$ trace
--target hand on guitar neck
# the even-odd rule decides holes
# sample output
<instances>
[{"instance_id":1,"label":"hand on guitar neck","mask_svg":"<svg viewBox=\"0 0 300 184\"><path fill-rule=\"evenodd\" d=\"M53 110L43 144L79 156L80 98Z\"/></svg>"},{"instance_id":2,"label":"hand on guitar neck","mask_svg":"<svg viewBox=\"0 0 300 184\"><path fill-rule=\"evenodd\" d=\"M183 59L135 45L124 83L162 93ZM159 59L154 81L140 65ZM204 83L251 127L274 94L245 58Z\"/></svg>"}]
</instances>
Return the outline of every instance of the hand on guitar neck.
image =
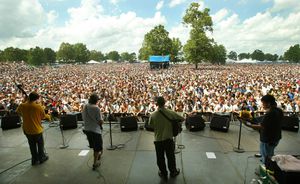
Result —
<instances>
[{"instance_id":1,"label":"hand on guitar neck","mask_svg":"<svg viewBox=\"0 0 300 184\"><path fill-rule=\"evenodd\" d=\"M26 100L27 102L28 96L24 89L23 90L22 84L17 84L15 83L17 87L22 93L25 97L24 100L25 102Z\"/></svg>"}]
</instances>

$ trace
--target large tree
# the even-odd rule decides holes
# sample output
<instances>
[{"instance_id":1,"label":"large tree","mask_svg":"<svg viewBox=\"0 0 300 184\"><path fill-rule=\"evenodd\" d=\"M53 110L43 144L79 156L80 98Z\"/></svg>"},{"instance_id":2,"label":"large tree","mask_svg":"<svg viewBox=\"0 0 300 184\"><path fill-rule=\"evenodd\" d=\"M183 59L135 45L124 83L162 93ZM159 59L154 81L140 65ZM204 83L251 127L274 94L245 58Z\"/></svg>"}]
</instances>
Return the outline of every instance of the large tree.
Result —
<instances>
[{"instance_id":1,"label":"large tree","mask_svg":"<svg viewBox=\"0 0 300 184\"><path fill-rule=\"evenodd\" d=\"M236 62L237 58L237 53L234 51L230 51L227 57L230 59L235 60Z\"/></svg>"},{"instance_id":2,"label":"large tree","mask_svg":"<svg viewBox=\"0 0 300 184\"><path fill-rule=\"evenodd\" d=\"M300 48L299 44L297 44L295 45L290 47L284 54L284 59L289 61L291 62L300 63Z\"/></svg>"},{"instance_id":3,"label":"large tree","mask_svg":"<svg viewBox=\"0 0 300 184\"><path fill-rule=\"evenodd\" d=\"M198 63L210 61L211 57L211 53L213 46L212 47L213 41L213 39L208 38L206 34L207 31L212 32L213 30L212 26L213 26L212 18L210 17L209 13L210 9L206 8L202 11L200 9L200 5L201 4L193 2L189 7L186 11L186 12L183 18L183 23L191 27L190 35L190 39L187 42L183 49L185 58L187 61L195 64L196 68L198 67Z\"/></svg>"},{"instance_id":4,"label":"large tree","mask_svg":"<svg viewBox=\"0 0 300 184\"><path fill-rule=\"evenodd\" d=\"M89 57L89 51L86 46L85 44L81 43L77 43L73 45L72 46L75 53L74 54L74 58L75 62L80 63L86 63L88 61Z\"/></svg>"},{"instance_id":5,"label":"large tree","mask_svg":"<svg viewBox=\"0 0 300 184\"><path fill-rule=\"evenodd\" d=\"M182 61L182 45L180 40L178 39L180 38L172 38L172 46L170 54L170 60L175 63L178 62Z\"/></svg>"},{"instance_id":6,"label":"large tree","mask_svg":"<svg viewBox=\"0 0 300 184\"><path fill-rule=\"evenodd\" d=\"M64 62L74 62L75 60L75 51L72 45L68 43L64 43L63 41L60 46L58 51L57 52L57 58L61 63L61 61Z\"/></svg>"},{"instance_id":7,"label":"large tree","mask_svg":"<svg viewBox=\"0 0 300 184\"><path fill-rule=\"evenodd\" d=\"M144 40L142 46L142 47L139 51L139 58L143 60L147 60L150 55L168 55L171 53L172 45L172 41L169 37L169 32L165 30L164 26L162 25L158 25L144 36Z\"/></svg>"},{"instance_id":8,"label":"large tree","mask_svg":"<svg viewBox=\"0 0 300 184\"><path fill-rule=\"evenodd\" d=\"M34 47L36 48L31 48L29 51L28 59L28 63L32 65L42 65L47 63L47 59L43 49L39 47Z\"/></svg>"},{"instance_id":9,"label":"large tree","mask_svg":"<svg viewBox=\"0 0 300 184\"><path fill-rule=\"evenodd\" d=\"M27 61L28 59L28 52L27 50L11 47L9 47L5 49L4 50L2 53L3 61Z\"/></svg>"},{"instance_id":10,"label":"large tree","mask_svg":"<svg viewBox=\"0 0 300 184\"><path fill-rule=\"evenodd\" d=\"M225 64L226 62L226 50L224 46L222 45L214 44L213 47L211 54L211 62L215 64Z\"/></svg>"},{"instance_id":11,"label":"large tree","mask_svg":"<svg viewBox=\"0 0 300 184\"><path fill-rule=\"evenodd\" d=\"M90 50L89 60L102 61L106 60L105 59L105 58L104 54L100 51L92 50L91 52Z\"/></svg>"},{"instance_id":12,"label":"large tree","mask_svg":"<svg viewBox=\"0 0 300 184\"><path fill-rule=\"evenodd\" d=\"M251 56L250 53L241 53L238 55L238 59L241 60L246 59L250 59Z\"/></svg>"},{"instance_id":13,"label":"large tree","mask_svg":"<svg viewBox=\"0 0 300 184\"><path fill-rule=\"evenodd\" d=\"M119 62L120 58L120 56L118 52L116 51L110 51L106 56L107 59L111 59L110 60Z\"/></svg>"},{"instance_id":14,"label":"large tree","mask_svg":"<svg viewBox=\"0 0 300 184\"><path fill-rule=\"evenodd\" d=\"M265 59L265 57L263 51L262 51L258 49L256 49L251 55L251 57L253 60L264 61Z\"/></svg>"},{"instance_id":15,"label":"large tree","mask_svg":"<svg viewBox=\"0 0 300 184\"><path fill-rule=\"evenodd\" d=\"M44 48L44 53L48 64L49 63L55 63L56 59L56 55L55 51L50 48Z\"/></svg>"},{"instance_id":16,"label":"large tree","mask_svg":"<svg viewBox=\"0 0 300 184\"><path fill-rule=\"evenodd\" d=\"M122 61L127 61L132 62L136 60L136 55L133 51L133 53L124 52L120 54L122 55L120 56Z\"/></svg>"}]
</instances>

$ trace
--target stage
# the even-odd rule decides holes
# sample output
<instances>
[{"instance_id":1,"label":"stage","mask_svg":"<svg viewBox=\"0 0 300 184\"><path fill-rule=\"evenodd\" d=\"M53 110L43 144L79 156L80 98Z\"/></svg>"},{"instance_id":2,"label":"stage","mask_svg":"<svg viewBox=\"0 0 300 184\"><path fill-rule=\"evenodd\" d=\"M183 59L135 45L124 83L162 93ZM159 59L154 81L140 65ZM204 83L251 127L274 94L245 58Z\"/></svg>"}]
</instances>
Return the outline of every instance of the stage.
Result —
<instances>
[{"instance_id":1,"label":"stage","mask_svg":"<svg viewBox=\"0 0 300 184\"><path fill-rule=\"evenodd\" d=\"M110 145L110 137L108 124L104 124L103 140L104 138L104 152L101 166L95 171L92 170L92 149L86 155L80 156L83 150L89 150L86 138L82 131L82 126L79 121L78 128L64 131L65 143L68 147L64 149L60 149L62 142L62 136L59 126L50 127L48 123L44 123L45 130L44 134L45 144L45 149L49 156L49 160L42 164L35 166L31 166L30 154L26 137L24 135L21 128L13 129L4 131L0 130L0 183L28 184L37 183L43 184L62 183L70 183L74 184L85 183L92 183L115 184L166 183L157 175L158 169L156 165L156 160L153 141L153 133L145 130L140 129L132 132L121 132L118 124L112 124L112 143L119 148L115 150L109 150L105 149ZM176 154L177 166L182 172L175 178L169 179L167 183L190 184L218 184L225 183L236 184L249 183L257 177L254 173L255 168L259 166L259 158L255 158L254 154L258 152L259 142L259 136L258 132L243 126L241 138L241 147L246 151L243 153L237 153L232 150L238 145L239 122L231 121L228 133L210 130L208 123L203 131L195 132L190 132L184 128L182 133L177 138L178 153ZM276 154L289 154L300 155L300 138L299 133L283 131L281 136L283 137L275 151ZM208 156L215 156L215 158L208 158ZM139 127L144 126L140 122Z\"/></svg>"}]
</instances>

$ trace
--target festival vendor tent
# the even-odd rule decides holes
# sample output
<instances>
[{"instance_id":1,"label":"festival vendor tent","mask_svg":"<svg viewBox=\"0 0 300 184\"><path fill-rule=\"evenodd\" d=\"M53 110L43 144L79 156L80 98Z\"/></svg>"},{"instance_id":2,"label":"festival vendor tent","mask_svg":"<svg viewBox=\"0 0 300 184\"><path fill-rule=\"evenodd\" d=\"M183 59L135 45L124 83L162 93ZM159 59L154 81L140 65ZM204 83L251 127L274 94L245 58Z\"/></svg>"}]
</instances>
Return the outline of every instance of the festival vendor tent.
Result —
<instances>
[{"instance_id":1,"label":"festival vendor tent","mask_svg":"<svg viewBox=\"0 0 300 184\"><path fill-rule=\"evenodd\" d=\"M158 68L168 68L169 66L170 60L170 56L168 55L166 56L149 56L149 60L150 66L151 69Z\"/></svg>"}]
</instances>

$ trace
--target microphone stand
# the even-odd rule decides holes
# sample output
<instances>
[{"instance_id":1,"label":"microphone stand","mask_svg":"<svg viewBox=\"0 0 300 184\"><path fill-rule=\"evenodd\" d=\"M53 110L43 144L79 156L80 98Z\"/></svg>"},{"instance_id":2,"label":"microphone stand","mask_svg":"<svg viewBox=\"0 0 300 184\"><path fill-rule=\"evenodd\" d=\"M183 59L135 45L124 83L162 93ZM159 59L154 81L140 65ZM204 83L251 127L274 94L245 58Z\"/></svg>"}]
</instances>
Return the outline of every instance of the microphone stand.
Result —
<instances>
[{"instance_id":1,"label":"microphone stand","mask_svg":"<svg viewBox=\"0 0 300 184\"><path fill-rule=\"evenodd\" d=\"M70 146L66 144L65 145L65 140L63 132L63 126L61 123L59 124L60 128L62 137L62 146L61 144L59 148L61 149L64 149Z\"/></svg>"},{"instance_id":2,"label":"microphone stand","mask_svg":"<svg viewBox=\"0 0 300 184\"><path fill-rule=\"evenodd\" d=\"M114 150L118 147L117 146L112 144L112 135L111 124L112 116L110 110L109 111L108 119L109 123L109 127L110 139L110 144L107 148L107 150Z\"/></svg>"},{"instance_id":3,"label":"microphone stand","mask_svg":"<svg viewBox=\"0 0 300 184\"><path fill-rule=\"evenodd\" d=\"M239 119L240 124L239 131L238 146L239 147L234 147L233 150L234 151L238 153L242 153L246 151L242 148L240 148L241 133L242 123L241 119L240 121Z\"/></svg>"}]
</instances>

